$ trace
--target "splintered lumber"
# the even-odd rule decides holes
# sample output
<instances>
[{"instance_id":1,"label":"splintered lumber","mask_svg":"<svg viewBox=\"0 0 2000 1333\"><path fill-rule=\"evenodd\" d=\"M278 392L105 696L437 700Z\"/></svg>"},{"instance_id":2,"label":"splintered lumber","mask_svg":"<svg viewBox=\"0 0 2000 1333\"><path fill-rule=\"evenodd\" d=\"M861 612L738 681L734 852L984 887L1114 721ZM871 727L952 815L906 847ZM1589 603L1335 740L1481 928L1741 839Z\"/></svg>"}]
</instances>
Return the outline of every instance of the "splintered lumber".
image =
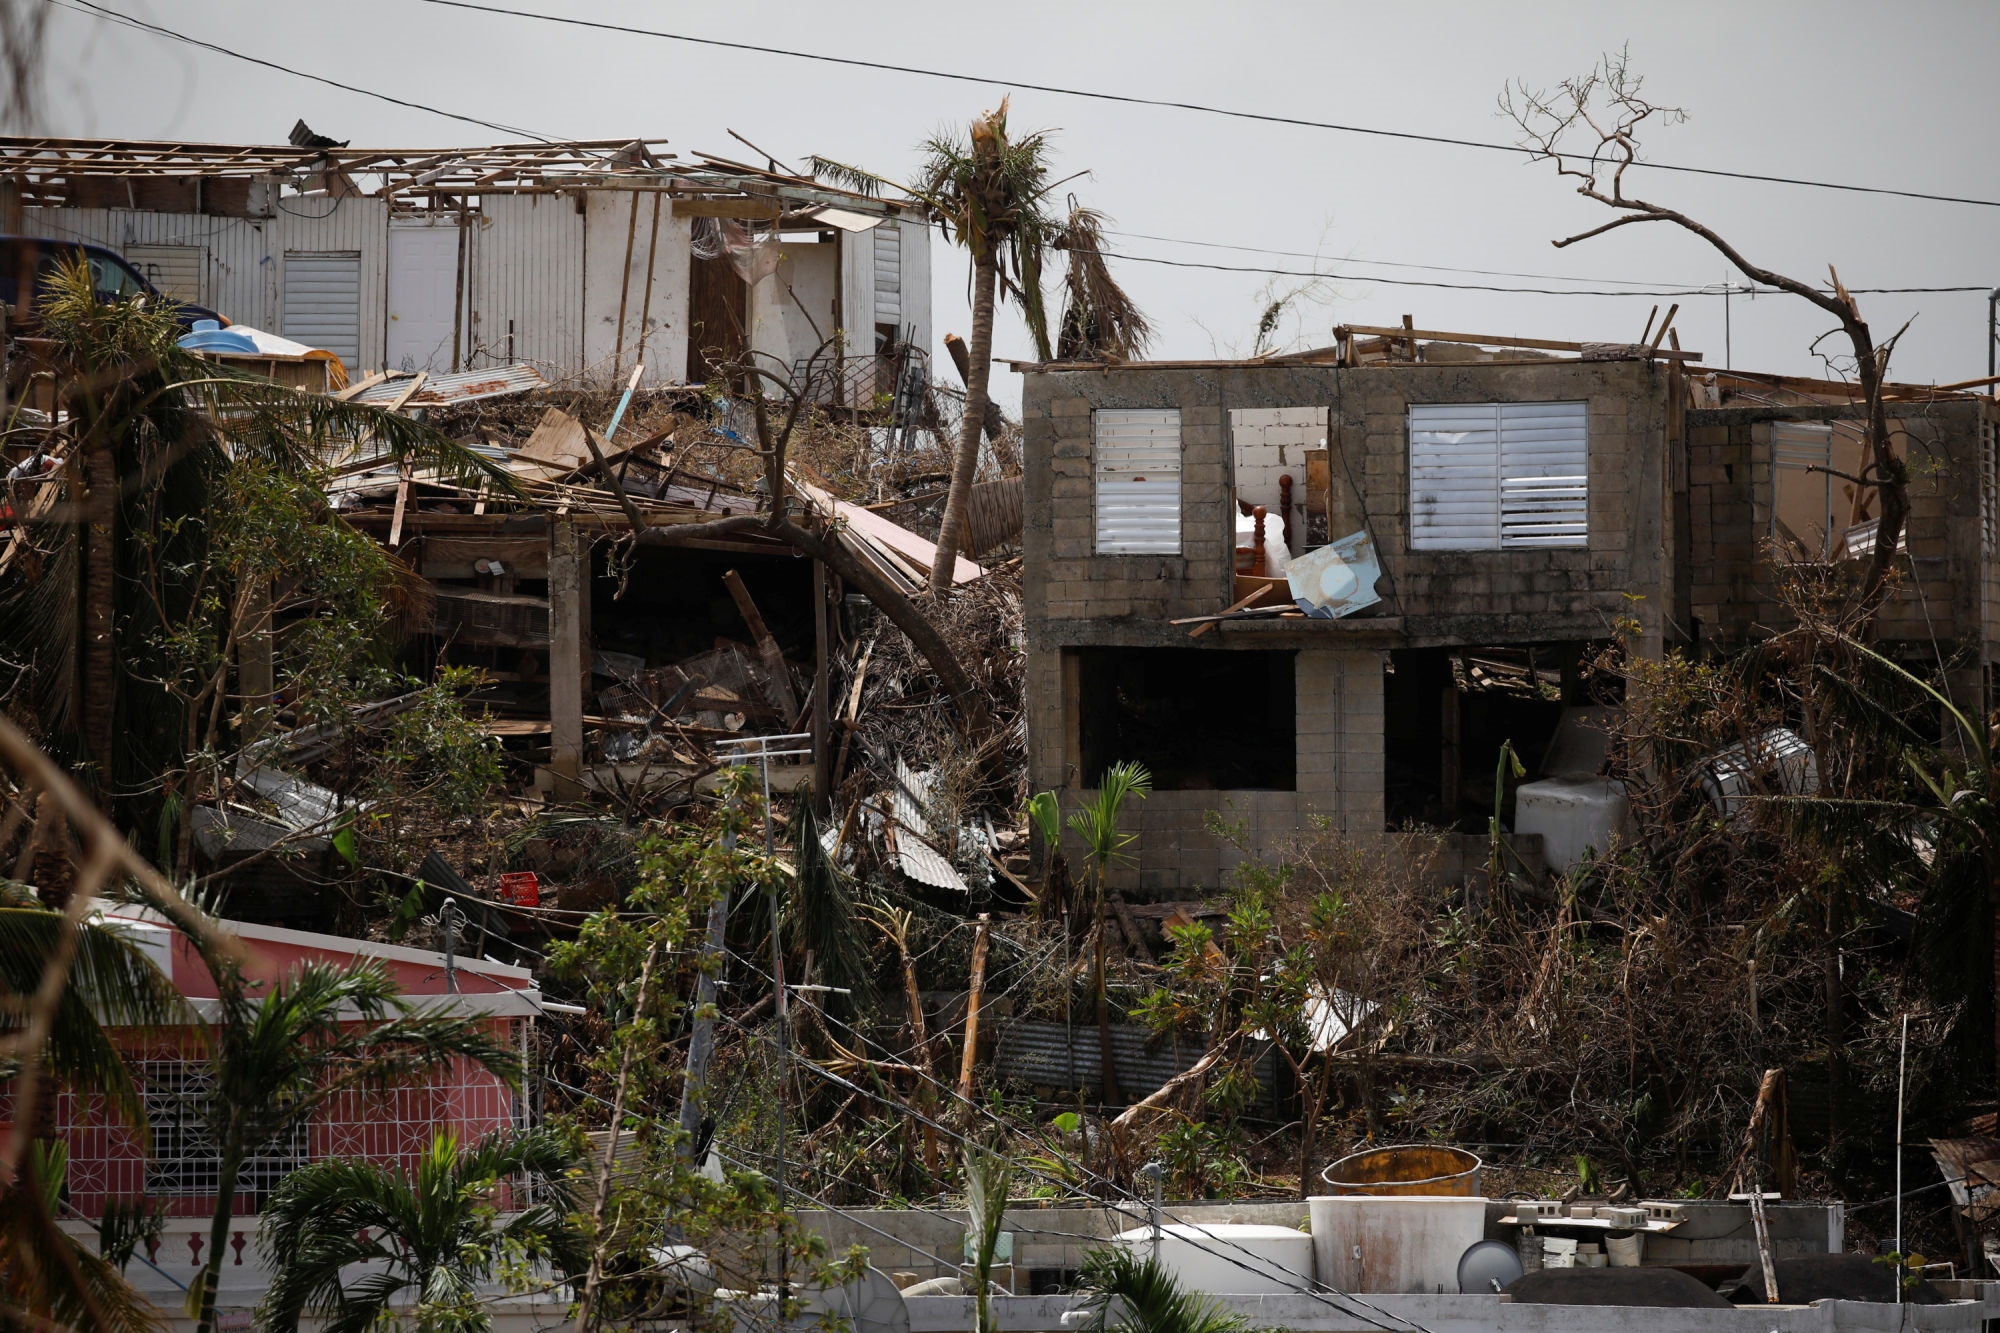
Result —
<instances>
[{"instance_id":1,"label":"splintered lumber","mask_svg":"<svg viewBox=\"0 0 2000 1333\"><path fill-rule=\"evenodd\" d=\"M961 1106L969 1110L977 1046L978 1017L983 988L989 941L990 915L982 912L978 918L969 983L964 1044L957 1093Z\"/></svg>"},{"instance_id":2,"label":"splintered lumber","mask_svg":"<svg viewBox=\"0 0 2000 1333\"><path fill-rule=\"evenodd\" d=\"M1219 619L1249 608L1266 596L1277 585L1270 583L1259 585L1249 594L1224 609L1220 616L1204 618L1188 635L1192 638L1198 638L1214 627Z\"/></svg>"},{"instance_id":3,"label":"splintered lumber","mask_svg":"<svg viewBox=\"0 0 2000 1333\"><path fill-rule=\"evenodd\" d=\"M1130 907L1122 895L1114 893L1109 897L1121 929L1128 943L1135 947L1148 964L1158 962L1151 947L1142 936Z\"/></svg>"},{"instance_id":4,"label":"splintered lumber","mask_svg":"<svg viewBox=\"0 0 2000 1333\"><path fill-rule=\"evenodd\" d=\"M775 639L772 635L737 571L731 568L723 574L723 581L750 631L768 672L788 724L795 722L801 710L790 677L789 668Z\"/></svg>"},{"instance_id":5,"label":"splintered lumber","mask_svg":"<svg viewBox=\"0 0 2000 1333\"><path fill-rule=\"evenodd\" d=\"M1525 348L1583 353L1586 345L1582 342L1505 336L1466 334L1401 327L1349 325L1338 328L1335 333L1408 340ZM1658 350L1652 353L1659 358L1700 361L1701 353Z\"/></svg>"}]
</instances>

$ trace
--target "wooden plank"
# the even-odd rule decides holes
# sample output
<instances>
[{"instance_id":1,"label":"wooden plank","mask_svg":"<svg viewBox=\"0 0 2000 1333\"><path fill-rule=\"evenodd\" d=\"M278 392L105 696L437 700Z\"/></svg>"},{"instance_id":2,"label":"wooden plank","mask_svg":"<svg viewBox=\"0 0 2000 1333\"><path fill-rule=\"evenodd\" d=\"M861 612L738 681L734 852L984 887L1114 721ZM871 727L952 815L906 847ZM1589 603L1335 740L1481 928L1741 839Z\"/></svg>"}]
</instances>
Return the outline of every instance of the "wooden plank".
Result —
<instances>
[{"instance_id":1,"label":"wooden plank","mask_svg":"<svg viewBox=\"0 0 2000 1333\"><path fill-rule=\"evenodd\" d=\"M401 544L405 519L412 485L412 466L406 462L399 470L399 478L395 495L393 513L386 544L393 550Z\"/></svg>"},{"instance_id":2,"label":"wooden plank","mask_svg":"<svg viewBox=\"0 0 2000 1333\"><path fill-rule=\"evenodd\" d=\"M778 702L784 711L788 723L795 721L799 715L799 705L787 665L780 649L736 570L731 569L724 572L723 581L751 633L778 695Z\"/></svg>"},{"instance_id":3,"label":"wooden plank","mask_svg":"<svg viewBox=\"0 0 2000 1333\"><path fill-rule=\"evenodd\" d=\"M1339 327L1336 332L1401 340L1412 338L1425 341L1527 348L1582 353L1585 343L1573 341L1456 333L1400 327L1348 325ZM1701 361L1701 353L1687 352L1674 353L1662 350L1654 353L1658 358Z\"/></svg>"},{"instance_id":4,"label":"wooden plank","mask_svg":"<svg viewBox=\"0 0 2000 1333\"><path fill-rule=\"evenodd\" d=\"M548 575L548 549L546 539L539 537L452 537L430 536L425 539L419 558L419 571L428 579L469 579L478 576L472 565L479 560L498 560L519 577L545 579Z\"/></svg>"},{"instance_id":5,"label":"wooden plank","mask_svg":"<svg viewBox=\"0 0 2000 1333\"><path fill-rule=\"evenodd\" d=\"M391 372L379 371L370 374L365 378L332 395L335 401L345 402L351 401L362 393L389 378Z\"/></svg>"},{"instance_id":6,"label":"wooden plank","mask_svg":"<svg viewBox=\"0 0 2000 1333\"><path fill-rule=\"evenodd\" d=\"M1277 585L1273 583L1267 583L1259 586L1249 594L1224 609L1220 615L1225 616L1250 607L1270 593ZM1216 618L1209 618L1189 632L1189 638L1198 638L1215 626Z\"/></svg>"}]
</instances>

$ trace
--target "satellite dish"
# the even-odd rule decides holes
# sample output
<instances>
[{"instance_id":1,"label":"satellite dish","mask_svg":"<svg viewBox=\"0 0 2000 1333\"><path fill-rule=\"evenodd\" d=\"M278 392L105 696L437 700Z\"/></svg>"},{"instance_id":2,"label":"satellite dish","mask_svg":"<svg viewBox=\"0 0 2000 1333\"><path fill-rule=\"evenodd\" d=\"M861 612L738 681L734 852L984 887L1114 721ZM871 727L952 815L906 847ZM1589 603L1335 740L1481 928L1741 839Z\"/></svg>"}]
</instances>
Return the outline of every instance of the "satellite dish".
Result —
<instances>
[{"instance_id":1,"label":"satellite dish","mask_svg":"<svg viewBox=\"0 0 2000 1333\"><path fill-rule=\"evenodd\" d=\"M1523 1276L1524 1267L1514 1247L1502 1241L1487 1239L1475 1243L1462 1254L1457 1270L1461 1294L1489 1294L1503 1291L1513 1282Z\"/></svg>"},{"instance_id":2,"label":"satellite dish","mask_svg":"<svg viewBox=\"0 0 2000 1333\"><path fill-rule=\"evenodd\" d=\"M813 1292L808 1298L808 1318L816 1314L835 1315L848 1321L854 1333L911 1333L910 1313L902 1292L886 1274L870 1266L858 1278L841 1286Z\"/></svg>"}]
</instances>

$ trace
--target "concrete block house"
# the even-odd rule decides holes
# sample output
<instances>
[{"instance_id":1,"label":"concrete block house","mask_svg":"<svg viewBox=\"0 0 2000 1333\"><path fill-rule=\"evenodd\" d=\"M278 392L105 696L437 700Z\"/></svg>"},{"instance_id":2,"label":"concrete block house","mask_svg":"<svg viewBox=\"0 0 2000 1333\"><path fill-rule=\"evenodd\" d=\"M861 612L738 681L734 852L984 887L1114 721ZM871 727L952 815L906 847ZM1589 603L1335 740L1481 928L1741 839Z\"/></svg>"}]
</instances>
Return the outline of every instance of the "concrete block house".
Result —
<instances>
[{"instance_id":1,"label":"concrete block house","mask_svg":"<svg viewBox=\"0 0 2000 1333\"><path fill-rule=\"evenodd\" d=\"M1539 343L1537 351L1456 335L1356 337L1324 353L1245 361L1023 366L1027 493L1024 545L1030 783L1077 802L1111 763L1139 759L1154 772L1156 794L1129 810L1139 861L1121 872L1125 887L1154 897L1214 889L1240 853L1206 830L1209 811L1242 823L1256 852L1319 818L1351 836L1415 825L1483 831L1501 741L1511 740L1536 777L1576 761L1582 709L1617 702L1587 663L1614 636L1640 654L1727 649L1779 625L1778 562L1856 558L1872 539L1871 498L1816 467L1857 472L1859 410L1842 384L1698 370L1696 354L1643 346ZM1898 437L1914 473L1901 586L1880 620L1887 650L1953 659L1952 688L1981 709L1996 642L1995 403L1963 393L1897 388ZM1267 510L1267 541L1293 560L1326 542L1366 532L1382 565L1376 604L1341 618L1268 617L1175 625L1222 612L1243 594L1238 513L1254 504Z\"/></svg>"}]
</instances>

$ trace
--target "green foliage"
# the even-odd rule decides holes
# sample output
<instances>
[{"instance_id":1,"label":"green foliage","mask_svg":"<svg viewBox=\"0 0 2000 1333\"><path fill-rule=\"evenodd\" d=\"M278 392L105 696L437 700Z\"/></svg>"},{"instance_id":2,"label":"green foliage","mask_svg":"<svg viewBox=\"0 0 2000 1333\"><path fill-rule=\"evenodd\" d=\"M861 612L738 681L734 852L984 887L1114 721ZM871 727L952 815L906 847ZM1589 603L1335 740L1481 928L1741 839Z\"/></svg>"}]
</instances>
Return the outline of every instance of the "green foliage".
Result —
<instances>
[{"instance_id":1,"label":"green foliage","mask_svg":"<svg viewBox=\"0 0 2000 1333\"><path fill-rule=\"evenodd\" d=\"M1089 1297L1084 1333L1248 1333L1249 1324L1209 1298L1184 1290L1161 1264L1150 1257L1142 1258L1131 1249L1121 1246L1089 1251L1078 1272L1078 1292Z\"/></svg>"},{"instance_id":2,"label":"green foliage","mask_svg":"<svg viewBox=\"0 0 2000 1333\"><path fill-rule=\"evenodd\" d=\"M506 1279L518 1291L528 1264L545 1263L561 1278L575 1278L588 1264L588 1254L572 1215L582 1154L574 1138L549 1130L516 1135L495 1133L462 1150L455 1134L437 1134L412 1175L359 1159L326 1159L288 1175L265 1206L258 1242L272 1263L273 1279L260 1311L264 1327L279 1333L296 1333L303 1315L318 1318L329 1333L363 1333L387 1319L391 1302L409 1295L417 1333L477 1333L492 1325L477 1283ZM506 1194L532 1186L535 1191L524 1207ZM344 1270L363 1263L374 1266L365 1276L344 1278Z\"/></svg>"},{"instance_id":3,"label":"green foliage","mask_svg":"<svg viewBox=\"0 0 2000 1333\"><path fill-rule=\"evenodd\" d=\"M146 1126L144 1106L122 1048L110 1038L107 1027L153 1031L194 1023L195 1012L171 981L118 928L94 919L69 928L61 914L44 907L21 886L0 880L0 991L13 996L34 995L68 932L74 935L69 981L55 1007L52 1026L41 1055L48 1073L75 1090L103 1095L114 1112L142 1133ZM0 1033L14 1032L26 1018L10 1006L0 1013ZM0 1078L11 1077L18 1065L0 1058Z\"/></svg>"},{"instance_id":4,"label":"green foliage","mask_svg":"<svg viewBox=\"0 0 2000 1333\"><path fill-rule=\"evenodd\" d=\"M997 1326L990 1309L991 1274L1012 1180L1012 1168L1007 1158L968 1140L964 1149L964 1174L969 1241L972 1254L972 1278L976 1300L975 1333L995 1333Z\"/></svg>"},{"instance_id":5,"label":"green foliage","mask_svg":"<svg viewBox=\"0 0 2000 1333\"><path fill-rule=\"evenodd\" d=\"M792 928L787 934L795 952L811 952L816 972L814 980L850 991L842 1007L855 1012L871 1005L875 990L869 947L862 934L851 882L824 851L809 795L796 803L794 815L797 873L791 884ZM843 997L828 996L829 1004Z\"/></svg>"},{"instance_id":6,"label":"green foliage","mask_svg":"<svg viewBox=\"0 0 2000 1333\"><path fill-rule=\"evenodd\" d=\"M1126 849L1138 835L1125 832L1120 823L1123 806L1128 798L1146 799L1152 791L1151 774L1142 764L1126 761L1110 766L1099 780L1098 788L1084 807L1071 815L1068 824L1084 844L1096 895L1101 898L1110 866L1133 859Z\"/></svg>"},{"instance_id":7,"label":"green foliage","mask_svg":"<svg viewBox=\"0 0 2000 1333\"><path fill-rule=\"evenodd\" d=\"M373 769L376 787L383 799L428 799L444 816L458 818L475 814L503 781L499 739L484 735L464 709L462 697L478 684L478 672L463 668L441 667L431 685L419 689L416 705L398 714L391 726L378 763Z\"/></svg>"},{"instance_id":8,"label":"green foliage","mask_svg":"<svg viewBox=\"0 0 2000 1333\"><path fill-rule=\"evenodd\" d=\"M1169 1197L1193 1200L1227 1198L1242 1176L1242 1169L1231 1153L1223 1135L1204 1121L1184 1121L1162 1132L1156 1141L1155 1152L1166 1170Z\"/></svg>"},{"instance_id":9,"label":"green foliage","mask_svg":"<svg viewBox=\"0 0 2000 1333\"><path fill-rule=\"evenodd\" d=\"M1048 850L1054 852L1060 849L1062 826L1059 799L1054 791L1045 791L1032 795L1025 805L1024 809L1033 826L1039 831Z\"/></svg>"}]
</instances>

